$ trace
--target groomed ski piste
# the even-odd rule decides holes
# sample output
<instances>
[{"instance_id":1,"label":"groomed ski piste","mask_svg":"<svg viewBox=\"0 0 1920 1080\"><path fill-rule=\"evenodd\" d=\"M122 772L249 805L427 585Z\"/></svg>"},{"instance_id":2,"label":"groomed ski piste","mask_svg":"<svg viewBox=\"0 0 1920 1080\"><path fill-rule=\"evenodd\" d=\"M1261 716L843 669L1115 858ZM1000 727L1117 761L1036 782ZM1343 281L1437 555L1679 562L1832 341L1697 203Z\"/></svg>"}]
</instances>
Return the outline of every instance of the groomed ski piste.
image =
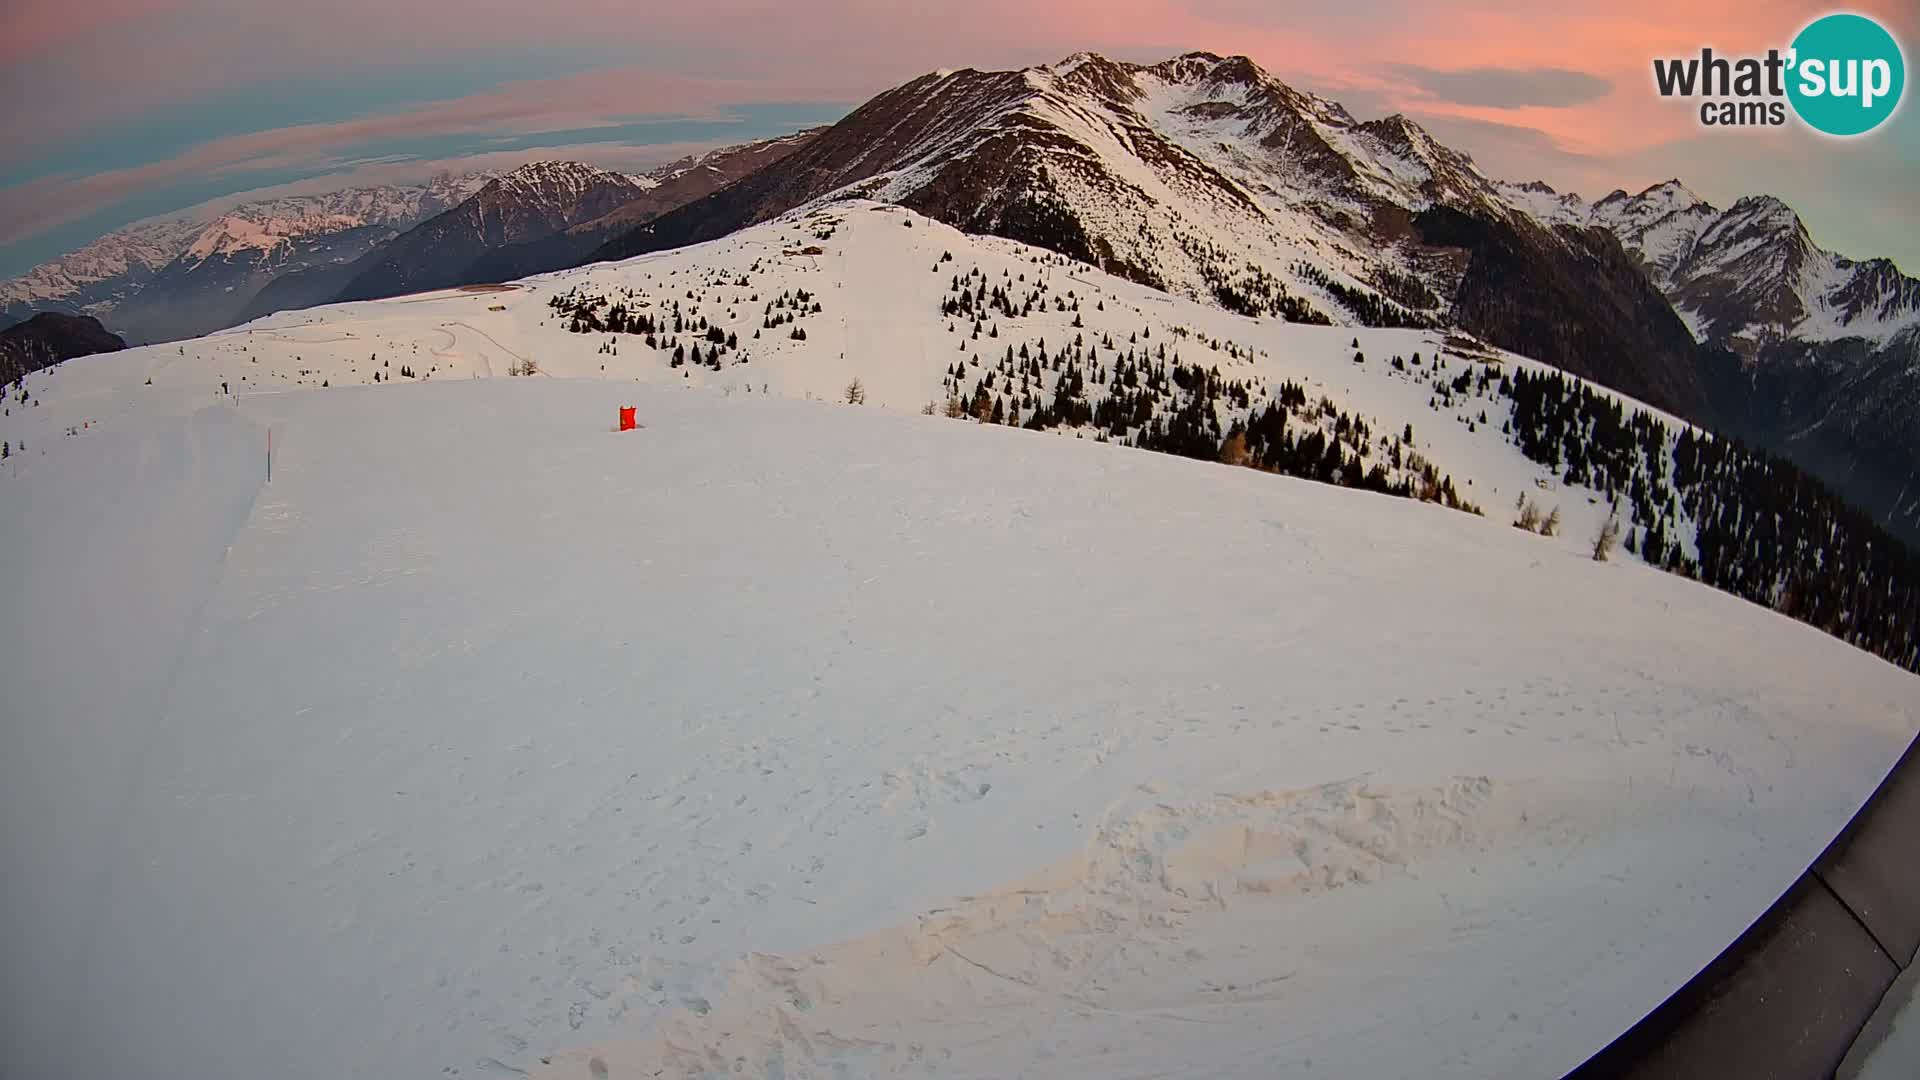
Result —
<instances>
[{"instance_id":1,"label":"groomed ski piste","mask_svg":"<svg viewBox=\"0 0 1920 1080\"><path fill-rule=\"evenodd\" d=\"M812 210L700 247L476 290L288 313L208 338L83 358L31 376L0 418L0 701L1 1075L48 1076L1556 1076L1593 1053L1700 969L1815 859L1920 729L1915 678L1790 619L1588 544L1607 508L1525 460L1471 402L1435 409L1430 384L1383 361L1453 349L1442 333L1306 327L1236 317L879 205ZM1265 389L1290 380L1418 446L1486 515L1050 433L922 414L955 363L1043 337L1053 346L1143 333ZM675 300L736 337L715 370L622 335L574 333L552 299L626 290L658 316ZM1047 304L980 337L939 310L954 275L1047 283ZM1521 493L1563 508L1567 527L1550 539L1509 526ZM636 405L644 428L612 431L619 406Z\"/></svg>"}]
</instances>

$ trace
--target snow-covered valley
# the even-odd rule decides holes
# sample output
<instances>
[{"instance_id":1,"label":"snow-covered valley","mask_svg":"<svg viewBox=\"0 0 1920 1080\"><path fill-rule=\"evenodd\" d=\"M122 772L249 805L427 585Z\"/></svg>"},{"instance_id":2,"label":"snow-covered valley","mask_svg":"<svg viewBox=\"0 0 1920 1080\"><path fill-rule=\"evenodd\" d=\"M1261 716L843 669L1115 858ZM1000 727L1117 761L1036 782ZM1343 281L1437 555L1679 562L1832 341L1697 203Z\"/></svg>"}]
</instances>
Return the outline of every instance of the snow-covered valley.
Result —
<instances>
[{"instance_id":1,"label":"snow-covered valley","mask_svg":"<svg viewBox=\"0 0 1920 1080\"><path fill-rule=\"evenodd\" d=\"M1387 358L1447 355L1448 373L1532 363L1425 332L1297 327L1202 307L884 207L795 216L704 247L532 279L500 292L457 292L291 313L200 340L99 355L34 374L0 420L0 677L7 751L0 755L0 918L11 928L0 957L0 1073L10 1076L757 1076L1548 1076L1582 1061L1701 967L1808 865L1920 729L1915 676L1786 617L1625 558L1596 564L1586 550L1606 507L1521 457L1472 393L1440 407L1430 379ZM1436 463L1488 516L1078 438L919 414L1023 344L1083 339L1110 356L1137 333L1272 396L1291 380ZM624 334L573 333L553 298L626 294L657 318L677 302L718 328L716 370ZM941 313L957 276L1047 293L1036 309L982 330ZM1563 508L1567 527L1550 539L1508 526L1521 493ZM629 404L645 427L610 430ZM867 405L838 400L858 377Z\"/></svg>"}]
</instances>

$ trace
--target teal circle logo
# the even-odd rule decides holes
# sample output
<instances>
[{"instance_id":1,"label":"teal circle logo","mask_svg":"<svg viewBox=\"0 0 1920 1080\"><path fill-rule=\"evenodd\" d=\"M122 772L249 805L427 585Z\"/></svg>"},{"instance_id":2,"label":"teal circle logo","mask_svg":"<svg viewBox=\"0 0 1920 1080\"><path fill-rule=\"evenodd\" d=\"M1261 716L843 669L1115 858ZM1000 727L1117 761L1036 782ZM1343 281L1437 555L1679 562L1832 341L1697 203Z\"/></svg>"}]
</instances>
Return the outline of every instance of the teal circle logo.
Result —
<instances>
[{"instance_id":1,"label":"teal circle logo","mask_svg":"<svg viewBox=\"0 0 1920 1080\"><path fill-rule=\"evenodd\" d=\"M1863 134L1879 126L1891 116L1899 104L1904 88L1904 57L1897 42L1890 33L1872 19L1854 14L1843 13L1824 16L1807 25L1793 40L1787 91L1794 110L1805 123L1825 134L1845 137Z\"/></svg>"}]
</instances>

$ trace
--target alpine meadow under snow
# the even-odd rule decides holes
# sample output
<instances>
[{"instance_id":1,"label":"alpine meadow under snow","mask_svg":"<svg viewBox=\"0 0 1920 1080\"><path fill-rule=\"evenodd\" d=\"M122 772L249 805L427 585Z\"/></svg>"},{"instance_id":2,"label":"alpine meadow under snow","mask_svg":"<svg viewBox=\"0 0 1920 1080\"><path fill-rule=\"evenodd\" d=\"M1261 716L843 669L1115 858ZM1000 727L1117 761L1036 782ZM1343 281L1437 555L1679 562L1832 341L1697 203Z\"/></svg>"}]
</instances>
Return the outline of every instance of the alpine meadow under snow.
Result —
<instances>
[{"instance_id":1,"label":"alpine meadow under snow","mask_svg":"<svg viewBox=\"0 0 1920 1080\"><path fill-rule=\"evenodd\" d=\"M1318 327L1249 319L1005 240L969 236L897 207L855 201L801 211L700 246L481 288L286 313L205 338L88 357L28 376L0 414L0 674L9 716L0 770L1 917L0 1046L5 1076L757 1076L1554 1076L1585 1059L1697 971L1807 867L1920 730L1915 676L1800 622L1644 563L1646 528L1608 562L1592 556L1610 501L1516 446L1514 393L1551 369L1448 331ZM1242 436L1246 468L1159 453L1192 431ZM1688 508L1660 506L1659 541L1695 558ZM1553 536L1511 527L1521 502L1556 516ZM1676 469L1682 423L1646 411L1673 438L1648 456ZM629 404L644 426L611 430Z\"/></svg>"}]
</instances>

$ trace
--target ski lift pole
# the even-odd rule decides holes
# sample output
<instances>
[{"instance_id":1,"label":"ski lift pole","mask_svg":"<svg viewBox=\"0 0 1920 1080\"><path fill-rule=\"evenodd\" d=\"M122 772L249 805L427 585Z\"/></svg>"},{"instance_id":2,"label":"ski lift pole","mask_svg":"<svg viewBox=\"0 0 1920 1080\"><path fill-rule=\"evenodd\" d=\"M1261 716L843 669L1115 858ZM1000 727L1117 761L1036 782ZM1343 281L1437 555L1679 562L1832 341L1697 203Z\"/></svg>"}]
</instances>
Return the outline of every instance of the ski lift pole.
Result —
<instances>
[{"instance_id":1,"label":"ski lift pole","mask_svg":"<svg viewBox=\"0 0 1920 1080\"><path fill-rule=\"evenodd\" d=\"M266 478L267 482L271 483L272 467L272 432L269 425L266 432Z\"/></svg>"}]
</instances>

